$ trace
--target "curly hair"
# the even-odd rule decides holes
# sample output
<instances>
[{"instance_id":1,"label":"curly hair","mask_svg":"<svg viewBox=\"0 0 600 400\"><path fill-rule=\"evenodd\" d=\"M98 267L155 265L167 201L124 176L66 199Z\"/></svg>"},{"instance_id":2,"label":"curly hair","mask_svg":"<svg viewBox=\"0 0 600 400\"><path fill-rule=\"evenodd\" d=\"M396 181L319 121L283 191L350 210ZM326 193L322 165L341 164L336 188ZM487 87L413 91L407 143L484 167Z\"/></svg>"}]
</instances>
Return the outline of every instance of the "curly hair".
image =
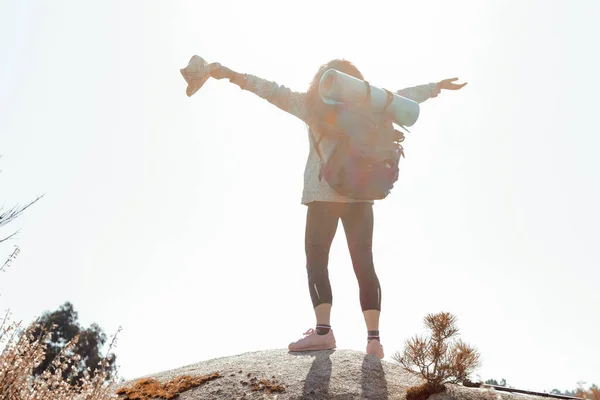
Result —
<instances>
[{"instance_id":1,"label":"curly hair","mask_svg":"<svg viewBox=\"0 0 600 400\"><path fill-rule=\"evenodd\" d=\"M307 113L307 121L309 128L313 130L323 122L332 106L325 103L322 99L319 93L319 84L322 77L325 72L332 68L359 79L364 80L362 73L358 70L356 66L349 61L342 59L334 59L321 66L311 82L305 98ZM322 132L316 132L320 134Z\"/></svg>"}]
</instances>

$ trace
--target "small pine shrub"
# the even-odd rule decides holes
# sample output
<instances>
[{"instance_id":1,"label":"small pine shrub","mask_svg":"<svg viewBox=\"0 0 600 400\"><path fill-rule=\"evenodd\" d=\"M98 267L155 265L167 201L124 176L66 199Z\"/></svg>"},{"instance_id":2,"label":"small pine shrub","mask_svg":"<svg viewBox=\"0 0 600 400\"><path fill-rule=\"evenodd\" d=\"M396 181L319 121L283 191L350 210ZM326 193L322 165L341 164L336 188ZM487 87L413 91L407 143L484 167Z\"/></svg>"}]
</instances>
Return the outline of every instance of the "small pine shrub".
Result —
<instances>
[{"instance_id":1,"label":"small pine shrub","mask_svg":"<svg viewBox=\"0 0 600 400\"><path fill-rule=\"evenodd\" d=\"M432 394L444 391L446 383L461 383L467 380L472 372L480 366L480 356L476 349L471 347L460 339L455 339L459 331L456 325L456 317L449 313L443 312L436 314L428 314L424 319L425 326L432 332L429 337L416 336L406 341L403 353L398 352L393 356L394 360L403 366L405 370L427 380L423 385L409 388L407 392L407 400L424 400Z\"/></svg>"}]
</instances>

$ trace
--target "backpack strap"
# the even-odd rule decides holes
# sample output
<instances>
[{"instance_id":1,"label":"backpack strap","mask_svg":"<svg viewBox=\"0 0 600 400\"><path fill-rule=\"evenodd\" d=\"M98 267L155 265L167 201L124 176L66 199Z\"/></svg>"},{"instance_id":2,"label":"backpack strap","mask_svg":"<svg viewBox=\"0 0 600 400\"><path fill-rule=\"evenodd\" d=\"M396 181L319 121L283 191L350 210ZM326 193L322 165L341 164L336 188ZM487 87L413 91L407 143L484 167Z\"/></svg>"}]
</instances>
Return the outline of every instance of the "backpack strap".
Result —
<instances>
[{"instance_id":1,"label":"backpack strap","mask_svg":"<svg viewBox=\"0 0 600 400\"><path fill-rule=\"evenodd\" d=\"M314 134L313 133L312 128L309 128L309 132L312 140L311 141L312 144L322 164L322 156L319 147L320 142L322 138L322 132L318 140L316 139Z\"/></svg>"},{"instance_id":2,"label":"backpack strap","mask_svg":"<svg viewBox=\"0 0 600 400\"><path fill-rule=\"evenodd\" d=\"M319 181L322 181L323 158L319 147L320 143L323 138L323 131L321 131L318 139L316 139L314 134L312 128L309 128L309 132L312 140L311 141L314 149L318 156L321 166L319 174ZM325 119L327 122L332 116L334 121L336 120L336 116L337 108L335 110L331 110L327 112ZM319 125L323 126L324 124Z\"/></svg>"},{"instance_id":3,"label":"backpack strap","mask_svg":"<svg viewBox=\"0 0 600 400\"><path fill-rule=\"evenodd\" d=\"M331 120L334 124L337 119L337 108L338 107L334 106L335 110L329 110L325 115L325 123L318 124L322 127L325 126L330 129L329 122ZM318 140L316 139L312 129L312 127L309 131L312 138L312 143L318 156L322 163L323 162L319 146L319 145L323 137L323 131L319 132L321 133Z\"/></svg>"},{"instance_id":4,"label":"backpack strap","mask_svg":"<svg viewBox=\"0 0 600 400\"><path fill-rule=\"evenodd\" d=\"M385 105L383 109L382 113L384 113L388 110L387 109L392 102L393 100L393 93L386 89L383 89L386 91L387 95L387 97Z\"/></svg>"},{"instance_id":5,"label":"backpack strap","mask_svg":"<svg viewBox=\"0 0 600 400\"><path fill-rule=\"evenodd\" d=\"M387 94L387 98L386 103L383 109L382 113L384 113L386 112L388 107L390 106L393 101L393 96L394 94L390 91L386 89L382 89L385 90ZM402 127L402 129L403 129L410 133L410 132L404 125L396 124Z\"/></svg>"},{"instance_id":6,"label":"backpack strap","mask_svg":"<svg viewBox=\"0 0 600 400\"><path fill-rule=\"evenodd\" d=\"M366 86L366 90L365 105L367 105L368 106L370 101L371 95L371 87L369 82L368 81L364 81Z\"/></svg>"}]
</instances>

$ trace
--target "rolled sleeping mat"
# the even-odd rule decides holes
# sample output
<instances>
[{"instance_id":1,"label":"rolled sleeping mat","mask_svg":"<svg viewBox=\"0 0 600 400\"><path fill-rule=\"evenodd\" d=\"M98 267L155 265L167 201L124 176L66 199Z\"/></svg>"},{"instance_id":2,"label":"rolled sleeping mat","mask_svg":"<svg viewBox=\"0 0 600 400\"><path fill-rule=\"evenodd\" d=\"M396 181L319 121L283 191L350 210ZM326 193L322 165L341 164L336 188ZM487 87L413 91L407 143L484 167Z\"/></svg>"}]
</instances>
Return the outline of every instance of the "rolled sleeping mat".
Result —
<instances>
[{"instance_id":1,"label":"rolled sleeping mat","mask_svg":"<svg viewBox=\"0 0 600 400\"><path fill-rule=\"evenodd\" d=\"M324 102L331 104L336 103L363 102L368 92L364 81L334 69L329 69L323 75L319 84L319 92ZM417 121L420 111L419 103L394 93L393 94L393 100L386 110L386 114L388 114L396 124L404 126L411 126ZM385 90L370 84L371 92L371 105L373 112L381 112L384 108L388 98L388 94Z\"/></svg>"}]
</instances>

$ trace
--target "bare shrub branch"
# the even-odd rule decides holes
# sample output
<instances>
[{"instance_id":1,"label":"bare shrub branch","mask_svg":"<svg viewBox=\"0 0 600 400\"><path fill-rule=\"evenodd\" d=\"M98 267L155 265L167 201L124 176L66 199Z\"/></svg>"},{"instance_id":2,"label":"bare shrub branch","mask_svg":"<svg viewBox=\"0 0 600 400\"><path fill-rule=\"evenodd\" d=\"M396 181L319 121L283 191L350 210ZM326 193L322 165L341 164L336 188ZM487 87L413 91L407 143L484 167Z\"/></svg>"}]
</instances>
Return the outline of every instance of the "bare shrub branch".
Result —
<instances>
[{"instance_id":1,"label":"bare shrub branch","mask_svg":"<svg viewBox=\"0 0 600 400\"><path fill-rule=\"evenodd\" d=\"M119 398L114 392L114 385L116 381L116 375L107 380L107 368L110 364L106 357L101 361L102 368L91 378L89 371L85 371L84 376L74 385L68 382L63 375L64 370L75 370L81 357L74 353L73 349L77 342L77 338L70 341L52 361L53 371L48 368L38 376L33 374L33 370L42 363L45 356L46 341L50 332L42 327L41 332L37 321L33 323L25 330L20 329L20 323L7 323L6 316L0 328L0 344L6 343L0 355L0 391L3 399L58 400L111 400ZM109 358L112 347L116 341L116 334L107 352Z\"/></svg>"},{"instance_id":2,"label":"bare shrub branch","mask_svg":"<svg viewBox=\"0 0 600 400\"><path fill-rule=\"evenodd\" d=\"M476 349L461 340L456 340L459 330L456 324L457 318L452 314L445 312L435 314L428 314L424 319L425 327L431 331L429 337L416 336L406 341L403 353L398 352L392 357L395 361L402 365L406 371L422 377L427 381L424 388L414 389L415 396L423 396L427 393L443 390L443 385L447 383L461 383L468 379L471 373L480 366L480 356Z\"/></svg>"}]
</instances>

